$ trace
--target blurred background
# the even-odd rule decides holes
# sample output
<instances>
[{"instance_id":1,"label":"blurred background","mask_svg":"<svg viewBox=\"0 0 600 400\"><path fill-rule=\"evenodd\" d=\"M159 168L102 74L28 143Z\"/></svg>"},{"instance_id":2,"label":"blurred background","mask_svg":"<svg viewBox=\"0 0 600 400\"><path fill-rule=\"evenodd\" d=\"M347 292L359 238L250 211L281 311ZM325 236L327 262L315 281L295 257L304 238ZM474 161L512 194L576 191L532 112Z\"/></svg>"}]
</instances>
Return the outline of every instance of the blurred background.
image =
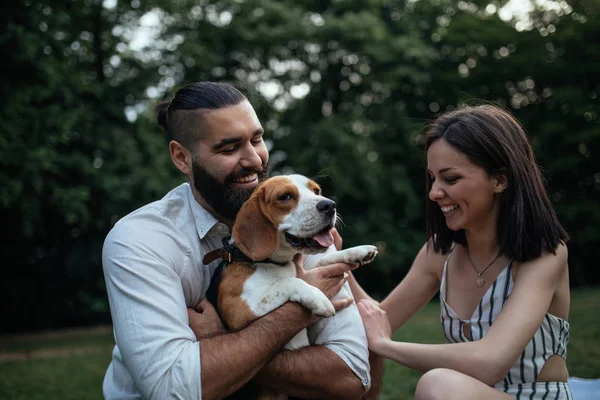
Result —
<instances>
[{"instance_id":1,"label":"blurred background","mask_svg":"<svg viewBox=\"0 0 600 400\"><path fill-rule=\"evenodd\" d=\"M0 329L0 399L100 399L102 382L114 343L101 263L102 240L117 220L135 209L162 196L185 179L170 162L166 139L154 120L154 106L184 85L200 80L228 81L246 93L265 127L273 174L295 172L318 177L326 195L336 200L345 225L340 227L345 246L375 243L381 252L375 262L355 272L358 281L377 299L387 294L404 276L425 239L425 166L422 142L426 125L439 114L467 104L495 103L509 109L525 126L544 174L552 202L571 237L569 248L572 293L568 366L571 377L600 378L600 324L595 314L600 302L600 74L600 2L596 0L332 0L328 1L298 0L16 0L2 6L0 32L0 170L0 221L3 232L0 249L2 322ZM429 343L444 342L439 323L439 305L432 301L394 335L395 340ZM387 361L381 400L411 399L420 373Z\"/></svg>"},{"instance_id":2,"label":"blurred background","mask_svg":"<svg viewBox=\"0 0 600 400\"><path fill-rule=\"evenodd\" d=\"M548 190L559 217L570 234L570 268L572 288L600 285L600 121L600 6L597 0L513 0L509 1L393 0L238 0L234 1L184 0L18 0L2 6L0 102L0 218L2 229L0 301L3 311L2 334L111 324L101 266L101 248L106 235L118 218L162 196L185 179L170 162L166 139L154 121L154 106L184 85L199 80L229 81L248 95L266 131L273 174L296 172L319 178L326 194L336 200L345 224L341 229L345 245L376 243L381 253L374 263L355 273L363 286L377 297L386 294L405 274L425 238L424 156L421 146L425 125L437 115L464 104L495 103L510 109L526 127L545 176Z\"/></svg>"}]
</instances>

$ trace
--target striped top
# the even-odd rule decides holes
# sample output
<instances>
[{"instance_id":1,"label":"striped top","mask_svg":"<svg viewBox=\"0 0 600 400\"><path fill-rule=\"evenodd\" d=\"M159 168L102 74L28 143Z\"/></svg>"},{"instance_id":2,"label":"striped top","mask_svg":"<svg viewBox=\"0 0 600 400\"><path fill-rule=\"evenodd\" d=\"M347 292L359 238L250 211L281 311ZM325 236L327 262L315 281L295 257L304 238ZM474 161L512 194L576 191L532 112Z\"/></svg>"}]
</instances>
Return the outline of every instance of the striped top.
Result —
<instances>
[{"instance_id":1,"label":"striped top","mask_svg":"<svg viewBox=\"0 0 600 400\"><path fill-rule=\"evenodd\" d=\"M469 320L461 320L451 307L446 302L446 286L447 266L450 258L451 252L444 264L440 288L441 320L444 334L449 343L467 342L471 340L464 335L464 324L470 324L472 340L480 340L486 333L500 313L514 286L514 282L512 278L512 262L502 270L496 279L486 292ZM569 325L568 321L547 313L538 329L506 376L494 386L500 389L509 385L535 382L547 359L553 355L558 355L566 359L566 348L569 337Z\"/></svg>"}]
</instances>

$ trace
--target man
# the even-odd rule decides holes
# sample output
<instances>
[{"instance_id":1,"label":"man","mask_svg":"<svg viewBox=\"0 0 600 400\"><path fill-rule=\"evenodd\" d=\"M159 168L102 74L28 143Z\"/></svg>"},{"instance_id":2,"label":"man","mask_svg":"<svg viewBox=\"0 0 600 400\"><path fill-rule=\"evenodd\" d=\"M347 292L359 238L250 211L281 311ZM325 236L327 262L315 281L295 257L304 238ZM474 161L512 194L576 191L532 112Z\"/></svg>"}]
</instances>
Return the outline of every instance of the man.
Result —
<instances>
[{"instance_id":1,"label":"man","mask_svg":"<svg viewBox=\"0 0 600 400\"><path fill-rule=\"evenodd\" d=\"M116 344L103 384L105 398L186 399L207 399L222 398L232 393L251 380L292 396L307 398L359 399L370 386L367 343L361 319L354 304L348 299L333 301L339 312L331 318L318 320L299 304L289 302L235 333L224 332L214 308L203 298L219 260L203 266L203 258L209 251L221 247L221 239L228 235L238 210L254 189L267 175L268 151L263 140L264 132L253 108L241 93L229 85L201 81L179 90L168 106L158 113L159 122L168 132L171 158L176 167L188 177L189 181L172 190L163 199L140 208L119 221L107 236L103 250L103 265L114 329ZM335 264L299 274L304 280L320 288L330 299L342 287L352 266ZM282 351L282 347L298 332L308 326L312 346L295 351Z\"/></svg>"}]
</instances>

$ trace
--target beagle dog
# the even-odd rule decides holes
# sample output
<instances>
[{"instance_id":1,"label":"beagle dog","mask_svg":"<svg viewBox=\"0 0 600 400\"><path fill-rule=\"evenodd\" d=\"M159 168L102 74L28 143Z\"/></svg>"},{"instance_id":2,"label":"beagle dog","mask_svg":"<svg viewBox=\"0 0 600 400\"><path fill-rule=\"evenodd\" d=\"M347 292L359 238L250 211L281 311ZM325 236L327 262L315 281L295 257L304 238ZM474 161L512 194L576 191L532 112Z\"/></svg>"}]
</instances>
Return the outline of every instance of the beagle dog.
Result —
<instances>
[{"instance_id":1,"label":"beagle dog","mask_svg":"<svg viewBox=\"0 0 600 400\"><path fill-rule=\"evenodd\" d=\"M374 245L362 245L340 251L334 251L332 231L337 218L336 205L333 201L322 196L319 184L301 175L275 176L260 184L238 213L232 232L233 245L246 257L246 261L232 261L222 272L217 295L217 308L229 329L240 330L255 320L279 307L288 301L298 302L318 316L327 317L334 315L335 310L330 300L317 288L296 277L296 270L292 259L296 253L313 254L325 253L321 256L304 258L304 269L336 263L364 264L372 261L378 252ZM284 348L295 349L309 345L307 333L303 329Z\"/></svg>"}]
</instances>

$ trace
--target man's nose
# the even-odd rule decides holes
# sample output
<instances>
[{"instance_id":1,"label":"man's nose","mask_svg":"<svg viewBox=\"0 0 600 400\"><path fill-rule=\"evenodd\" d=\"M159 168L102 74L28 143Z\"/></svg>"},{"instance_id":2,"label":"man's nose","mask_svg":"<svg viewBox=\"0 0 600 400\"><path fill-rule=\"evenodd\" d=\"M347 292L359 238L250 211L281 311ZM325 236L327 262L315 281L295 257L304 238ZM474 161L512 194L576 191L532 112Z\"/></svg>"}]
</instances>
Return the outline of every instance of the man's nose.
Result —
<instances>
[{"instance_id":1,"label":"man's nose","mask_svg":"<svg viewBox=\"0 0 600 400\"><path fill-rule=\"evenodd\" d=\"M240 160L240 165L245 168L257 168L262 167L263 161L257 151L254 147L250 145L245 151Z\"/></svg>"}]
</instances>

